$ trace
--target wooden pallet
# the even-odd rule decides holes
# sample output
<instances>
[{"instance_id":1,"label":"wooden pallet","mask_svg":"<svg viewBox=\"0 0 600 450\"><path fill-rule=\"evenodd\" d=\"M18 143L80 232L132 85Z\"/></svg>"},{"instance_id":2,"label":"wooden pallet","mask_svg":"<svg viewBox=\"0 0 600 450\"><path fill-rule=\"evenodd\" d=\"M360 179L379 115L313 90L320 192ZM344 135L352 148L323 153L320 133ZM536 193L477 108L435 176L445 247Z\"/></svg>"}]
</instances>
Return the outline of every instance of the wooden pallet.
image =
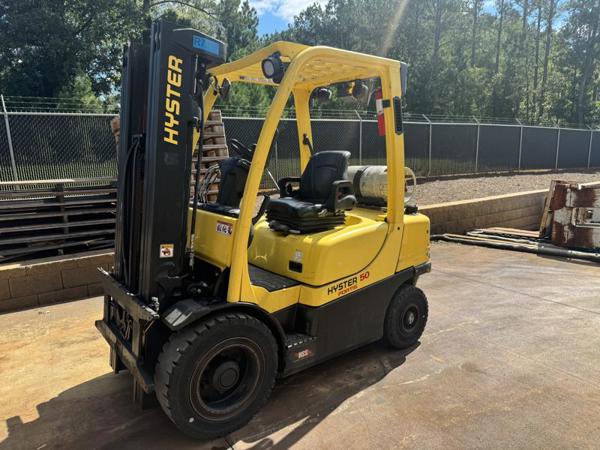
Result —
<instances>
[{"instance_id":1,"label":"wooden pallet","mask_svg":"<svg viewBox=\"0 0 600 450\"><path fill-rule=\"evenodd\" d=\"M67 253L104 248L111 248L114 244L114 237L116 198L116 180L109 178L76 180L49 180L0 183L2 190L0 194L0 263L18 260L60 255Z\"/></svg>"},{"instance_id":2,"label":"wooden pallet","mask_svg":"<svg viewBox=\"0 0 600 450\"><path fill-rule=\"evenodd\" d=\"M200 181L202 182L205 174L208 168L229 157L229 153L227 145L225 131L221 113L218 109L210 112L208 118L205 123L201 137L203 150L202 151L202 157L200 163ZM191 193L193 194L194 176L195 178L199 146L194 149L192 165L192 179L191 183L192 189ZM218 193L218 179L217 182L211 185L208 194L208 200L212 202L216 201Z\"/></svg>"}]
</instances>

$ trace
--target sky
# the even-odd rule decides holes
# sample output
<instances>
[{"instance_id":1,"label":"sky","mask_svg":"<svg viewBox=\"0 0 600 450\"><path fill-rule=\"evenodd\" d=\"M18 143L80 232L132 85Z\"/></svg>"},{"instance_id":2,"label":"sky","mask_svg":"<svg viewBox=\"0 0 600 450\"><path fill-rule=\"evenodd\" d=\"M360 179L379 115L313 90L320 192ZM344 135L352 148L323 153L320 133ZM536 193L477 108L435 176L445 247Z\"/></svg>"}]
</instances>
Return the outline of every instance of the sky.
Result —
<instances>
[{"instance_id":1,"label":"sky","mask_svg":"<svg viewBox=\"0 0 600 450\"><path fill-rule=\"evenodd\" d=\"M292 22L294 17L311 4L315 3L326 4L327 0L250 0L250 5L256 9L259 17L259 24L258 31L260 35L283 30L287 28L288 23Z\"/></svg>"},{"instance_id":2,"label":"sky","mask_svg":"<svg viewBox=\"0 0 600 450\"><path fill-rule=\"evenodd\" d=\"M294 17L307 7L313 3L326 4L328 0L250 0L250 5L256 9L259 17L259 24L258 29L259 35L262 35L284 30L286 29L288 24L292 22ZM483 5L483 10L487 12L493 12L495 8L494 5L494 0L484 0Z\"/></svg>"}]
</instances>

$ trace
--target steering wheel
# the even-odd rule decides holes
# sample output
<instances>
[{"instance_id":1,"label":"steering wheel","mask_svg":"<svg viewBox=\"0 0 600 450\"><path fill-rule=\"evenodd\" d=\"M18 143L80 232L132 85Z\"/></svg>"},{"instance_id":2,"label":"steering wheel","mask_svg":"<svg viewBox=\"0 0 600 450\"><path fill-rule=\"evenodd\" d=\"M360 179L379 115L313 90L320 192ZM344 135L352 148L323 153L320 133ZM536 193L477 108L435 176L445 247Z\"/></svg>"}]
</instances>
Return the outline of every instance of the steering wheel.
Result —
<instances>
[{"instance_id":1,"label":"steering wheel","mask_svg":"<svg viewBox=\"0 0 600 450\"><path fill-rule=\"evenodd\" d=\"M253 157L254 150L243 144L239 140L235 139L230 139L229 144L230 148L237 154L244 159L251 162Z\"/></svg>"},{"instance_id":2,"label":"steering wheel","mask_svg":"<svg viewBox=\"0 0 600 450\"><path fill-rule=\"evenodd\" d=\"M257 143L253 144L249 147L242 143L236 139L230 139L228 143L230 149L234 152L239 156L251 163L255 152ZM265 171L273 182L274 186L277 186L277 181L268 168L269 164L272 154L277 152L277 140L279 131L277 128L265 163ZM275 151L272 151L274 147Z\"/></svg>"}]
</instances>

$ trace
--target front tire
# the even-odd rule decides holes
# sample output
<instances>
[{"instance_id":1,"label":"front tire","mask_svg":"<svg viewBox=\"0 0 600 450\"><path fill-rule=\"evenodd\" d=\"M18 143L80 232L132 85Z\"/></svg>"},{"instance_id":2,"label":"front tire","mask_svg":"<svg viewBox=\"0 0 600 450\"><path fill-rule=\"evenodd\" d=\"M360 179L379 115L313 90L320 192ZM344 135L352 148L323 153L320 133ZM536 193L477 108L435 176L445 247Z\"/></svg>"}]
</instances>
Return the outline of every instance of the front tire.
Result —
<instances>
[{"instance_id":1,"label":"front tire","mask_svg":"<svg viewBox=\"0 0 600 450\"><path fill-rule=\"evenodd\" d=\"M164 411L180 430L195 439L208 439L228 434L245 425L268 400L275 381L277 370L277 345L272 334L266 325L254 317L241 313L230 313L216 316L172 335L163 348L158 360L155 373L156 395Z\"/></svg>"},{"instance_id":2,"label":"front tire","mask_svg":"<svg viewBox=\"0 0 600 450\"><path fill-rule=\"evenodd\" d=\"M384 326L384 341L389 345L398 349L404 349L412 346L416 344L424 331L428 316L428 304L427 299L422 290L412 285L405 285L398 289L391 301L387 311Z\"/></svg>"}]
</instances>

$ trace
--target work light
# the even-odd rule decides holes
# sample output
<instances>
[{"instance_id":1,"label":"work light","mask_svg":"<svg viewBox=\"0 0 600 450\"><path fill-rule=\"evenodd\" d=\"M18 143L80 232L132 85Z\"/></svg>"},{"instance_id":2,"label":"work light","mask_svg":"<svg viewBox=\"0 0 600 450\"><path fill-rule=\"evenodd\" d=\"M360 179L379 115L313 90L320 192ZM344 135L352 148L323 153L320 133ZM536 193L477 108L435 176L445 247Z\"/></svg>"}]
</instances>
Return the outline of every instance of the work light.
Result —
<instances>
[{"instance_id":1,"label":"work light","mask_svg":"<svg viewBox=\"0 0 600 450\"><path fill-rule=\"evenodd\" d=\"M280 83L283 77L285 70L284 65L279 56L280 55L276 53L264 59L261 64L263 74L266 78L271 79L276 83Z\"/></svg>"}]
</instances>

